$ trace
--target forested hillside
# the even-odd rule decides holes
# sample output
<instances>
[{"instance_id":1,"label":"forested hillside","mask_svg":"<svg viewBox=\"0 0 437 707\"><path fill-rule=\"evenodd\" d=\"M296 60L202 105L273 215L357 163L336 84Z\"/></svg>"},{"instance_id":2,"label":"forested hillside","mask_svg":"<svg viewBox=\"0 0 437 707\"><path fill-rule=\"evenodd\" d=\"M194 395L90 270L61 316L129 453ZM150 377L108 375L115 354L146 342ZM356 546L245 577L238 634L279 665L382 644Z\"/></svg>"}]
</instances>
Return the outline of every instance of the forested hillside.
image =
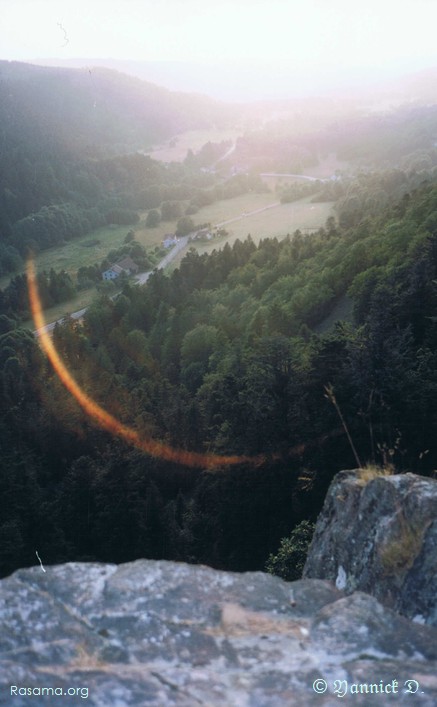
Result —
<instances>
[{"instance_id":1,"label":"forested hillside","mask_svg":"<svg viewBox=\"0 0 437 707\"><path fill-rule=\"evenodd\" d=\"M135 151L148 149L155 142L187 129L225 123L232 114L229 108L206 98L175 93L113 71L92 68L85 70L40 67L12 62L0 62L0 275L19 270L30 248L35 253L87 233L107 223L131 224L138 220L136 209L148 208L147 191L150 187L161 188L161 201L172 197L171 192L164 194L163 187L181 183L185 177L177 167L168 168ZM188 199L193 195L193 188L188 193Z\"/></svg>"},{"instance_id":2,"label":"forested hillside","mask_svg":"<svg viewBox=\"0 0 437 707\"><path fill-rule=\"evenodd\" d=\"M382 170L400 168L406 171L429 169L437 167L437 107L433 104L407 103L385 112L376 109L375 112L356 107L346 115L346 109L338 106L338 115L332 115L328 101L324 111L320 107L315 119L311 113L298 111L286 118L270 123L239 138L234 152L228 161L235 164L241 163L265 171L301 173L311 172L323 156L335 155L345 169L352 163L355 169Z\"/></svg>"},{"instance_id":3,"label":"forested hillside","mask_svg":"<svg viewBox=\"0 0 437 707\"><path fill-rule=\"evenodd\" d=\"M2 124L15 131L26 147L41 148L35 138L42 136L64 145L67 150L89 155L98 156L147 148L157 141L191 128L226 123L235 113L230 106L202 96L174 92L116 71L92 66L82 69L71 69L56 67L42 67L24 63L0 61L0 79Z\"/></svg>"},{"instance_id":4,"label":"forested hillside","mask_svg":"<svg viewBox=\"0 0 437 707\"><path fill-rule=\"evenodd\" d=\"M393 114L345 122L314 134L289 134L287 125L272 138L271 126L243 137L229 153L229 143L206 144L197 154L189 152L183 163L162 164L136 151L185 128L228 119L226 111L207 99L179 96L110 71L49 69L0 63L0 274L16 274L0 293L0 522L0 574L34 563L36 549L46 564L77 559L123 562L140 557L182 560L235 570L262 569L283 538L303 521L313 521L320 510L330 479L341 469L370 462L431 475L437 467L434 435L436 422L437 260L436 109L408 107ZM267 188L256 169L246 169L243 162L274 169L311 169L330 152L349 161L346 172L325 180L276 184L277 201L335 201L334 214L316 233L296 232L255 243L250 237L203 256L192 248L171 275L156 270L143 288L127 283L118 297L99 296L80 322L68 319L52 333L54 345L83 392L134 433L131 438L159 442L153 456L100 429L64 388L33 334L19 326L29 313L26 275L18 274L29 252L39 254L104 226L127 226L120 246L99 263L89 262L75 273L41 270L37 278L43 307L70 298L76 289L97 282L110 261L129 255L146 270L157 263L135 239L134 227L144 210L144 229L173 218L188 234L206 205ZM185 452L196 453L197 465L183 463ZM173 450L165 459L158 451ZM344 317L333 326L338 311Z\"/></svg>"},{"instance_id":5,"label":"forested hillside","mask_svg":"<svg viewBox=\"0 0 437 707\"><path fill-rule=\"evenodd\" d=\"M314 235L293 234L281 240L265 239L257 246L249 238L206 257L191 250L171 277L157 271L143 288L127 286L115 301L102 296L87 312L82 325L71 320L56 328L53 341L73 375L85 391L121 421L144 435L183 450L246 456L240 464L195 468L149 456L98 429L64 389L32 336L2 315L0 345L2 470L0 492L4 500L0 525L1 573L35 562L35 547L46 563L88 558L119 562L141 557L178 559L237 570L262 569L269 555L302 519L313 520L319 511L330 479L340 469L358 465L338 413L343 415L360 462L393 463L397 470L431 474L437 465L434 432L436 423L437 267L437 187L430 180L373 210L357 211L354 219L331 220ZM323 335L316 333L323 320L346 295L353 301L353 316Z\"/></svg>"}]
</instances>

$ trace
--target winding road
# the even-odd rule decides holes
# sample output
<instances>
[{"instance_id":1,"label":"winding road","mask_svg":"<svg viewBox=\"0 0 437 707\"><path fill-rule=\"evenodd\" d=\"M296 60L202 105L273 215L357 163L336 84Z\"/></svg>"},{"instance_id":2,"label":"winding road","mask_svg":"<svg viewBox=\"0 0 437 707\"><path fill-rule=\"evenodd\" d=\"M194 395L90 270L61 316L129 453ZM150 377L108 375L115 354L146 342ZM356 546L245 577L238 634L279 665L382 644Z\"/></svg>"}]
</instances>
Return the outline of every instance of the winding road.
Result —
<instances>
[{"instance_id":1,"label":"winding road","mask_svg":"<svg viewBox=\"0 0 437 707\"><path fill-rule=\"evenodd\" d=\"M190 237L194 234L188 234L187 236L181 237L174 247L165 256L155 268L159 270L164 269L174 260L179 253L185 249L190 241ZM245 212L240 215L215 224L213 228L218 228L271 209L281 206L281 202L275 202L264 207L249 212ZM35 336L40 336L42 332L52 332L56 324L64 322L65 316L51 323L50 323L39 329L34 331ZM312 181L317 181L317 178L309 176L289 174L271 173L264 173L259 176L294 177L298 177ZM141 285L145 284L154 271L154 270L138 274L135 279L135 283ZM87 306L69 315L73 319L80 319L86 311ZM321 179L318 181L329 181L329 179Z\"/></svg>"},{"instance_id":2,"label":"winding road","mask_svg":"<svg viewBox=\"0 0 437 707\"><path fill-rule=\"evenodd\" d=\"M155 269L164 269L187 245L189 240L189 236L185 236L180 238L176 245L171 250L160 262ZM66 317L62 317L54 322L48 324L41 328L34 331L35 336L40 336L42 332L51 333L57 323L61 324ZM137 284L141 285L145 284L154 271L149 271L138 275L137 275L134 282ZM85 313L88 307L85 307L69 315L73 319L80 319ZM115 298L118 295L114 295Z\"/></svg>"},{"instance_id":3,"label":"winding road","mask_svg":"<svg viewBox=\"0 0 437 707\"><path fill-rule=\"evenodd\" d=\"M295 178L312 181L316 181L325 182L330 181L331 178L321 178L305 175L300 174L284 173L277 173L271 172L273 173L260 173L259 177L290 177Z\"/></svg>"}]
</instances>

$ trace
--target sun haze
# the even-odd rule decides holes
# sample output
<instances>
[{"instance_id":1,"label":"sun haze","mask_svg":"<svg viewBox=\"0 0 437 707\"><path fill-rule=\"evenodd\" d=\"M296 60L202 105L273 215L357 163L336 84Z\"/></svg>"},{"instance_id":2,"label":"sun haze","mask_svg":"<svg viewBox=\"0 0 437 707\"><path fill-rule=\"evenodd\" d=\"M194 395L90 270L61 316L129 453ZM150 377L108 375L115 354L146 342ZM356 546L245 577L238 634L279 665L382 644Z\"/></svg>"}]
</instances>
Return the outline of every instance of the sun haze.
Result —
<instances>
[{"instance_id":1,"label":"sun haze","mask_svg":"<svg viewBox=\"0 0 437 707\"><path fill-rule=\"evenodd\" d=\"M215 83L223 70L222 84L232 81L261 98L273 92L272 75L289 77L289 84L283 78L281 91L295 90L307 93L320 90L322 86L342 86L358 77L363 80L391 76L432 66L437 63L437 51L434 36L437 8L435 0L372 0L359 4L344 0L224 0L220 3L196 0L128 0L121 2L96 0L92 2L61 0L0 0L2 20L0 32L2 58L30 62L50 57L64 62L74 59L111 59L156 62L183 62L188 73L195 66L215 67L209 76L210 93L216 92Z\"/></svg>"}]
</instances>

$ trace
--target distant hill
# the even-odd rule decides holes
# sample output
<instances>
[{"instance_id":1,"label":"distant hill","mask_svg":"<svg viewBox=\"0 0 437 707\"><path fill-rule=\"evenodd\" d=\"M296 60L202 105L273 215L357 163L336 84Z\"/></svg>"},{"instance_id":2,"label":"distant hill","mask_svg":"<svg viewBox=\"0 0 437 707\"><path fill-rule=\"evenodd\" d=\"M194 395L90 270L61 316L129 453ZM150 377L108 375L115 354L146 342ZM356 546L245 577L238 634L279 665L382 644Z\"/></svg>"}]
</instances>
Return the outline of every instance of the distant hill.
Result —
<instances>
[{"instance_id":1,"label":"distant hill","mask_svg":"<svg viewBox=\"0 0 437 707\"><path fill-rule=\"evenodd\" d=\"M435 104L437 100L437 67L433 67L410 75L404 78L401 85L405 95L409 97L410 100L415 100Z\"/></svg>"},{"instance_id":2,"label":"distant hill","mask_svg":"<svg viewBox=\"0 0 437 707\"><path fill-rule=\"evenodd\" d=\"M408 101L435 102L437 67L422 68L410 66L380 66L371 70L365 70L345 64L341 70L324 66L323 71L302 72L300 67L270 67L264 64L254 65L252 61L237 65L225 61L207 62L160 60L138 60L101 57L49 58L37 58L34 63L43 66L59 66L80 68L98 66L122 72L171 90L199 93L226 101L249 103L263 101L300 101L317 96L331 99L336 98L341 102L380 107L386 104L387 108Z\"/></svg>"},{"instance_id":3,"label":"distant hill","mask_svg":"<svg viewBox=\"0 0 437 707\"><path fill-rule=\"evenodd\" d=\"M0 61L0 275L21 268L21 258L30 246L34 251L87 232L114 217L114 209L125 209L116 216L116 222L133 223L133 205L125 192L132 192L132 179L137 191L153 183L161 184L171 181L171 175L165 178L162 167L140 153L184 130L224 125L233 118L229 107L202 96L177 93L109 69L80 69L36 66L24 63ZM55 210L61 220L56 224Z\"/></svg>"},{"instance_id":4,"label":"distant hill","mask_svg":"<svg viewBox=\"0 0 437 707\"><path fill-rule=\"evenodd\" d=\"M133 149L146 148L155 142L187 129L210 126L228 120L230 108L204 96L173 92L142 80L105 68L78 68L42 67L24 63L0 61L0 116L10 138L27 123L26 129L31 139L36 133L40 137L47 133L53 138L58 139L67 150L84 151L89 155L93 154L125 152Z\"/></svg>"}]
</instances>

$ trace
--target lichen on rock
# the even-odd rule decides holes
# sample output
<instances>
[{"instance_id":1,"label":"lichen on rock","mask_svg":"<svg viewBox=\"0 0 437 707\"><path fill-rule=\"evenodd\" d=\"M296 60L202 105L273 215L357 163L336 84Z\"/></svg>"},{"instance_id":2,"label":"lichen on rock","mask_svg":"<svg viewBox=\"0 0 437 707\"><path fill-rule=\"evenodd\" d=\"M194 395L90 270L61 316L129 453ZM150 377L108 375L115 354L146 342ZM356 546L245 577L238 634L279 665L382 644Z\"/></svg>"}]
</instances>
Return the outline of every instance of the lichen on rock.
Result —
<instances>
[{"instance_id":1,"label":"lichen on rock","mask_svg":"<svg viewBox=\"0 0 437 707\"><path fill-rule=\"evenodd\" d=\"M314 536L304 570L304 577L329 579L347 593L359 590L369 593L385 605L412 619L420 614L422 622L437 625L437 481L412 474L374 476L364 485L360 470L339 473L334 479L328 492L323 509L318 519Z\"/></svg>"}]
</instances>

